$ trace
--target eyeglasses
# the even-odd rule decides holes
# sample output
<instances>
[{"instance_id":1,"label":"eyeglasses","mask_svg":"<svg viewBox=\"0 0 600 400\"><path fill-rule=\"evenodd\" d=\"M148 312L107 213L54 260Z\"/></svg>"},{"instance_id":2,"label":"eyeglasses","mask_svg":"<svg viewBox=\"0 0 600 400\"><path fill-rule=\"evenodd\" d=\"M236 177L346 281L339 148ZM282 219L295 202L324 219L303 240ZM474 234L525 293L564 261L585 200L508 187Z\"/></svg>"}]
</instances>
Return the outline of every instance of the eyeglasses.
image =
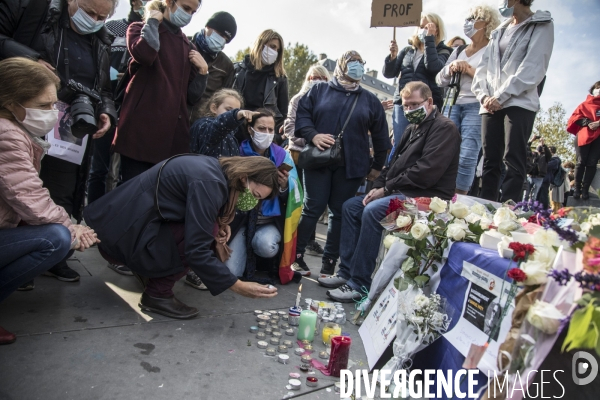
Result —
<instances>
[{"instance_id":1,"label":"eyeglasses","mask_svg":"<svg viewBox=\"0 0 600 400\"><path fill-rule=\"evenodd\" d=\"M407 103L402 105L403 109L406 110L412 110L418 107L422 104L428 101L426 100L424 100L418 103Z\"/></svg>"},{"instance_id":2,"label":"eyeglasses","mask_svg":"<svg viewBox=\"0 0 600 400\"><path fill-rule=\"evenodd\" d=\"M466 17L465 22L469 22L473 21L475 22L480 21L484 21L483 19L472 16L467 18Z\"/></svg>"}]
</instances>

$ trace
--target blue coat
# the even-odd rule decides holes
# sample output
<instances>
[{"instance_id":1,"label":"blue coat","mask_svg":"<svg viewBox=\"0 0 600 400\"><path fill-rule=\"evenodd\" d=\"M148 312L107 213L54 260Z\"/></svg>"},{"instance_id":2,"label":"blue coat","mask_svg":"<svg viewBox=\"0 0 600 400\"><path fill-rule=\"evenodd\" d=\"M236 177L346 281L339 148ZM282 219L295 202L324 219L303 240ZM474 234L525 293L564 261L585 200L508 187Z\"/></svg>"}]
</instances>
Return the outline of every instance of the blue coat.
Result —
<instances>
[{"instance_id":1,"label":"blue coat","mask_svg":"<svg viewBox=\"0 0 600 400\"><path fill-rule=\"evenodd\" d=\"M387 152L391 148L385 111L376 96L360 87L355 91L348 91L333 82L316 84L300 101L297 110L295 128L295 136L304 139L309 143L317 133L328 133L337 137L343 127L357 94L359 98L343 137L343 145L346 168L346 178L350 179L366 177L372 168L379 170L383 168ZM375 156L372 167L370 163L369 131L371 134Z\"/></svg>"}]
</instances>

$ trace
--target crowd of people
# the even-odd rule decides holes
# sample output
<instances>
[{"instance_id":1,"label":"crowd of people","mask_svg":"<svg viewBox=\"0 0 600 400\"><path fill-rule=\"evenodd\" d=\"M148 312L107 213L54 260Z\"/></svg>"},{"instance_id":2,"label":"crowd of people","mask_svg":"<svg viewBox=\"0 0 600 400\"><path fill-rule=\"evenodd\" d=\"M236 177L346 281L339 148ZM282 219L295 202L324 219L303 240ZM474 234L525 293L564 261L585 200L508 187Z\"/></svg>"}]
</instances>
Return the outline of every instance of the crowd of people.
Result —
<instances>
[{"instance_id":1,"label":"crowd of people","mask_svg":"<svg viewBox=\"0 0 600 400\"><path fill-rule=\"evenodd\" d=\"M521 200L525 193L544 202L563 203L571 180L552 147L539 138L537 149L529 142L553 46L554 29L550 12L530 10L533 0L503 0L498 10L482 4L465 13L464 35L444 44L446 32L441 16L427 12L404 49L392 40L383 68L384 77L400 79L392 105L381 101L361 85L365 63L358 50L347 50L340 56L332 76L321 64L309 68L301 91L289 99L282 35L270 29L263 30L241 62L233 62L222 51L238 34L234 16L219 11L190 39L182 31L202 4L199 0L131 0L128 18L105 22L115 12L116 0L66 0L32 1L4 0L0 5L0 296L0 302L16 290L33 290L36 276L46 274L70 283L80 278L65 262L75 250L84 251L94 245L113 271L137 278L144 287L140 309L176 318L191 318L199 311L179 301L173 293L174 283L181 279L194 288L217 294L229 289L246 297L276 297L276 283L296 282L311 273L304 254L323 255L318 281L334 301L351 302L370 286L382 229L379 224L392 197L437 197L448 200L456 194L471 193L492 201ZM578 159L572 181L574 198L587 198L599 154L599 81L569 121L568 131L577 135ZM59 124L76 138L88 138L81 164L47 153L51 145L44 137ZM326 211L329 222L324 250L315 239L316 223ZM0 343L11 343L16 337L0 327ZM393 107L393 136L386 120L385 107ZM557 169L566 173L561 193L557 188ZM367 194L356 196L365 179L371 182Z\"/></svg>"}]
</instances>

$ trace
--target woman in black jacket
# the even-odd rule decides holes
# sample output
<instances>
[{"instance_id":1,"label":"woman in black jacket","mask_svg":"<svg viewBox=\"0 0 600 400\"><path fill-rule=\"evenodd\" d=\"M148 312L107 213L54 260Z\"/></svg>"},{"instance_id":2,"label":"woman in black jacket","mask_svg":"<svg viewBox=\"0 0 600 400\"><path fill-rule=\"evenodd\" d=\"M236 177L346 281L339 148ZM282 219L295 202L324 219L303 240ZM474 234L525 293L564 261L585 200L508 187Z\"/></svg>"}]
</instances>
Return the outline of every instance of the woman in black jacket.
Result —
<instances>
[{"instance_id":1,"label":"woman in black jacket","mask_svg":"<svg viewBox=\"0 0 600 400\"><path fill-rule=\"evenodd\" d=\"M397 89L394 96L393 129L394 135L394 143L398 145L406 128L409 124L404 115L401 98L399 94L407 83L413 81L420 81L426 83L432 91L434 104L441 110L443 101L443 90L436 85L435 77L444 66L453 50L443 43L445 36L445 30L443 21L436 13L423 14L420 26L410 40L411 45L406 47L399 52L397 43L394 39L390 45L390 55L386 57L382 73L387 78L393 78L400 77ZM390 161L396 147L395 146L390 155Z\"/></svg>"},{"instance_id":2,"label":"woman in black jacket","mask_svg":"<svg viewBox=\"0 0 600 400\"><path fill-rule=\"evenodd\" d=\"M262 32L256 40L250 53L244 57L244 60L235 64L235 75L233 87L242 94L247 109L253 111L262 108L268 109L275 115L276 129L276 142L281 143L279 129L287 117L288 109L288 83L283 63L284 41L279 33L269 29ZM250 138L246 130L240 129L237 136L239 142Z\"/></svg>"}]
</instances>

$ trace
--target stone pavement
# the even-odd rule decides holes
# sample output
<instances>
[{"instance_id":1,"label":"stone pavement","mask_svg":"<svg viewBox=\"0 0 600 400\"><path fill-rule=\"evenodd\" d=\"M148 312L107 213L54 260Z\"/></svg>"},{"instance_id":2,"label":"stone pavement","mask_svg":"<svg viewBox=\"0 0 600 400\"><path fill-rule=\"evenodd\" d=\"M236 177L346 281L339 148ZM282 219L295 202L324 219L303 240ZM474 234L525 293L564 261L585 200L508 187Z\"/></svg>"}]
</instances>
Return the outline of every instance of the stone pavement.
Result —
<instances>
[{"instance_id":1,"label":"stone pavement","mask_svg":"<svg viewBox=\"0 0 600 400\"><path fill-rule=\"evenodd\" d=\"M279 295L273 299L246 299L228 290L217 297L178 282L174 291L182 301L199 309L200 316L191 320L175 320L153 314L143 314L137 305L142 290L134 277L122 276L107 268L96 248L76 254L68 264L82 275L78 283L64 283L48 277L37 277L34 291L14 293L0 305L0 325L18 335L17 342L0 347L0 400L78 399L281 399L289 393L286 388L289 372L298 372L299 357L290 352L290 365L282 365L256 347L257 340L248 328L256 323L253 310L287 310L295 301L298 284L278 286ZM339 397L333 390L334 379L317 372L319 387L306 387L303 373L301 390L293 393L303 399L334 399ZM320 269L321 258L306 256L314 279L303 278L302 297L326 300L325 290L314 281ZM368 368L362 344L356 327L348 322L342 327L353 339L350 356L352 368ZM318 239L324 239L327 227L318 223ZM314 344L316 352L325 348L316 338ZM348 318L353 307L349 303L346 307Z\"/></svg>"}]
</instances>

